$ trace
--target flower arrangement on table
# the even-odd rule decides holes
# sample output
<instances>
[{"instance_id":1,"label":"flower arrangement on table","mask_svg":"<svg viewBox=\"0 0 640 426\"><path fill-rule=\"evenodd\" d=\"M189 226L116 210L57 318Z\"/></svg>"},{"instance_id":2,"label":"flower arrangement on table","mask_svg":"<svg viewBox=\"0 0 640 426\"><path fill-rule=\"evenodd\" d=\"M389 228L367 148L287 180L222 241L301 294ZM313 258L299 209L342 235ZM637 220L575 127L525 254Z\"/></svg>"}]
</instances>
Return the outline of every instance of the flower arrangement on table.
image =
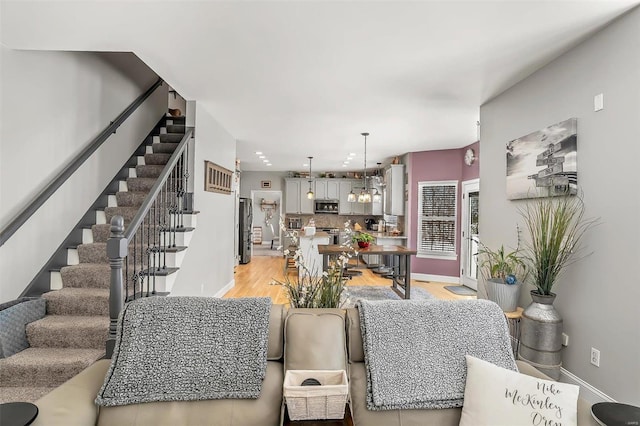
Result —
<instances>
[{"instance_id":1,"label":"flower arrangement on table","mask_svg":"<svg viewBox=\"0 0 640 426\"><path fill-rule=\"evenodd\" d=\"M292 308L340 308L342 296L347 278L343 274L346 265L352 257L358 254L351 244L353 231L349 220L344 223L344 240L340 246L344 249L336 259L331 261L327 270L318 275L316 265L309 265L305 260L300 248L291 253L288 249L284 250L284 256L292 255L298 273L294 277L290 277L285 268L285 276L282 281L274 279L270 284L282 286ZM286 236L290 238L294 246L298 246L298 238L295 232L286 229L283 219L280 219L280 227Z\"/></svg>"}]
</instances>

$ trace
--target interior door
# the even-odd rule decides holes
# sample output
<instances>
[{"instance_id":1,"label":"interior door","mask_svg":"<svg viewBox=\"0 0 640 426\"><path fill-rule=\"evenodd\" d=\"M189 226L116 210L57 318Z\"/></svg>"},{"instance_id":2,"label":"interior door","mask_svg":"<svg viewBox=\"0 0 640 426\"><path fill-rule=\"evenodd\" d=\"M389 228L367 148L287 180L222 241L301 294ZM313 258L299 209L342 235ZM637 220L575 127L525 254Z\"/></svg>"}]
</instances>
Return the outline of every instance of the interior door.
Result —
<instances>
[{"instance_id":1,"label":"interior door","mask_svg":"<svg viewBox=\"0 0 640 426\"><path fill-rule=\"evenodd\" d=\"M477 260L478 246L479 238L478 240L479 231L478 227L479 215L478 205L479 201L479 179L462 182L463 208L462 212L461 265L461 283L466 286L471 288L477 290L478 269Z\"/></svg>"}]
</instances>

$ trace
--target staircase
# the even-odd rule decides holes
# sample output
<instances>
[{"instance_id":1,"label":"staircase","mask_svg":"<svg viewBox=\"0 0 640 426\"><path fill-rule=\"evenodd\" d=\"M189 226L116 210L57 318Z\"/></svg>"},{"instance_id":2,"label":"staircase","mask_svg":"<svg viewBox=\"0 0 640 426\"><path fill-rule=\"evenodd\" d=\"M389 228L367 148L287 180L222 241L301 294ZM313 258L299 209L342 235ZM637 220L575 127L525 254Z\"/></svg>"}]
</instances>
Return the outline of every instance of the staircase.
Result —
<instances>
[{"instance_id":1,"label":"staircase","mask_svg":"<svg viewBox=\"0 0 640 426\"><path fill-rule=\"evenodd\" d=\"M108 206L101 211L96 211L96 224L82 231L82 244L67 250L67 264L58 271L51 271L51 291L42 295L47 301L46 317L28 324L26 331L30 347L8 358L0 359L0 403L14 401L34 401L77 374L97 360L104 357L109 324L109 292L111 270L106 253L106 244L110 234L110 221L113 216L122 215L126 227L136 214L185 132L184 117L168 117L164 128L154 137L151 145L147 145L145 155L137 157L137 165L129 170L129 178L119 183L119 191L109 196ZM162 282L158 282L156 291L165 293L170 291L172 283L195 225L194 211L184 216L186 226L178 231L177 244L167 250L167 271Z\"/></svg>"}]
</instances>

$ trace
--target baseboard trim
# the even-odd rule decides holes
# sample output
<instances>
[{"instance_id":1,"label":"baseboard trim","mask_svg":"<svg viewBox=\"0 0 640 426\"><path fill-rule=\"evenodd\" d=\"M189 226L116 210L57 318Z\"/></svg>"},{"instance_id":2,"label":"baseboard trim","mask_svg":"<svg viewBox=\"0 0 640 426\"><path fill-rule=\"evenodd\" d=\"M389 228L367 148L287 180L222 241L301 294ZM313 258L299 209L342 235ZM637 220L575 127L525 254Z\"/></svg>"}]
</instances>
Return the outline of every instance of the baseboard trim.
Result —
<instances>
[{"instance_id":1,"label":"baseboard trim","mask_svg":"<svg viewBox=\"0 0 640 426\"><path fill-rule=\"evenodd\" d=\"M411 279L419 281L430 281L455 284L460 284L460 277L456 277L437 275L429 274L415 273L411 273Z\"/></svg>"},{"instance_id":2,"label":"baseboard trim","mask_svg":"<svg viewBox=\"0 0 640 426\"><path fill-rule=\"evenodd\" d=\"M219 290L214 296L214 297L218 298L222 298L227 292L235 286L235 279L232 279L229 283Z\"/></svg>"},{"instance_id":3,"label":"baseboard trim","mask_svg":"<svg viewBox=\"0 0 640 426\"><path fill-rule=\"evenodd\" d=\"M584 399L593 404L600 402L617 402L617 401L572 373L561 367L561 373L560 382L573 384L580 386L580 396Z\"/></svg>"}]
</instances>

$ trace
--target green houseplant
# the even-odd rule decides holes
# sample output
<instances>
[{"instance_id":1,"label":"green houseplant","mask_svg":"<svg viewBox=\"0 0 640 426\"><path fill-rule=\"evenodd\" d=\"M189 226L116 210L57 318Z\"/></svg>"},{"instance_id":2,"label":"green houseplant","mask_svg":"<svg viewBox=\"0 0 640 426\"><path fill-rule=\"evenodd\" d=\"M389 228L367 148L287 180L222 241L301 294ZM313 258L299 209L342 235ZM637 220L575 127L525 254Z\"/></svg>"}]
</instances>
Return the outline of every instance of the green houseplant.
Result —
<instances>
[{"instance_id":1,"label":"green houseplant","mask_svg":"<svg viewBox=\"0 0 640 426\"><path fill-rule=\"evenodd\" d=\"M496 302L505 312L512 312L516 310L521 288L527 274L527 270L523 256L520 251L519 247L512 251L507 251L502 244L498 250L493 250L481 243L479 243L480 248L478 252L478 262L482 275L485 280L485 284L489 300Z\"/></svg>"},{"instance_id":2,"label":"green houseplant","mask_svg":"<svg viewBox=\"0 0 640 426\"><path fill-rule=\"evenodd\" d=\"M585 207L582 199L578 196L572 196L567 194L555 197L537 198L528 201L519 211L525 223L528 236L525 245L525 258L532 275L532 284L536 287L531 292L532 302L524 309L521 320L521 332L519 350L520 358L535 365L538 369L555 379L560 378L563 321L562 317L553 305L556 295L551 291L567 267L585 256L582 244L584 236L589 229L598 223L598 219L588 219L584 217Z\"/></svg>"},{"instance_id":3,"label":"green houseplant","mask_svg":"<svg viewBox=\"0 0 640 426\"><path fill-rule=\"evenodd\" d=\"M375 240L374 238L371 234L364 232L359 231L361 232L356 232L352 237L352 241L353 243L357 243L360 248L366 248Z\"/></svg>"}]
</instances>

